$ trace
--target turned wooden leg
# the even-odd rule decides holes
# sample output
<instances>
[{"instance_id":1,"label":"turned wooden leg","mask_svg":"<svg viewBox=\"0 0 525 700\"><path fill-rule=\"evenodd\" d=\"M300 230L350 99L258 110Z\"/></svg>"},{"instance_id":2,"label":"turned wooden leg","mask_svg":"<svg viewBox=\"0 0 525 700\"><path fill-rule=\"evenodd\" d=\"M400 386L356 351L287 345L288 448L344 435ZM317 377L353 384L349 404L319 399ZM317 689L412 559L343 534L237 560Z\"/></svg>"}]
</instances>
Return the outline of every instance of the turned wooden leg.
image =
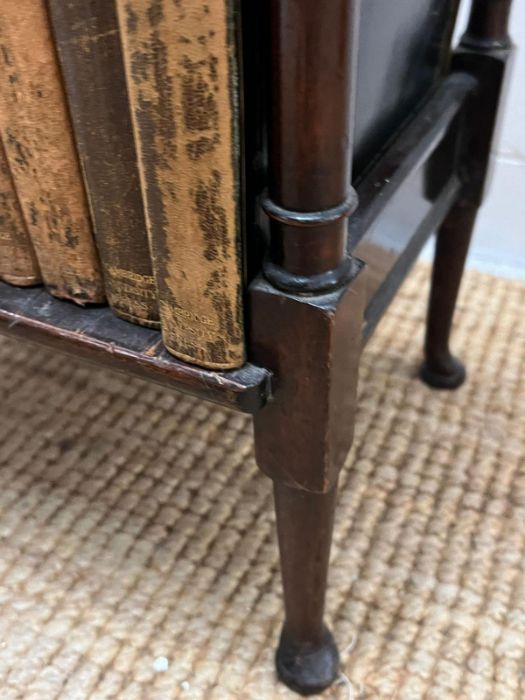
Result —
<instances>
[{"instance_id":1,"label":"turned wooden leg","mask_svg":"<svg viewBox=\"0 0 525 700\"><path fill-rule=\"evenodd\" d=\"M322 622L338 475L352 442L363 313L363 286L359 272L349 287L329 295L311 296L281 293L262 279L251 285L252 317L252 358L272 371L275 391L271 401L254 416L254 433L257 464L274 482L276 514L285 603L285 620L276 656L278 678L295 691L305 695L317 693L329 686L338 676L338 652L331 634Z\"/></svg>"},{"instance_id":2,"label":"turned wooden leg","mask_svg":"<svg viewBox=\"0 0 525 700\"><path fill-rule=\"evenodd\" d=\"M453 57L453 68L474 76L478 82L478 88L469 101L465 115L464 138L461 155L462 165L463 191L460 200L450 212L438 233L427 324L425 347L425 361L421 370L421 378L432 387L447 389L456 388L464 382L466 373L462 364L449 351L449 338L455 306L465 261L478 207L482 201L486 184L492 142L497 121L500 99L503 92L513 49L508 33L508 22L512 0L473 0L468 26Z\"/></svg>"},{"instance_id":3,"label":"turned wooden leg","mask_svg":"<svg viewBox=\"0 0 525 700\"><path fill-rule=\"evenodd\" d=\"M333 638L323 621L329 555L332 535L336 493L336 487L326 494L313 494L275 482L274 488L285 607L285 619L276 656L277 675L288 687L304 695L319 693L330 685L338 675L339 655Z\"/></svg>"},{"instance_id":4,"label":"turned wooden leg","mask_svg":"<svg viewBox=\"0 0 525 700\"><path fill-rule=\"evenodd\" d=\"M338 653L330 632L323 626L323 612L337 479L352 441L359 356L361 351L366 282L363 263L347 255L348 218L357 208L357 196L351 185L353 115L360 4L357 0L334 0L330 2L274 0L259 4L267 20L271 70L263 78L268 87L268 187L260 202L268 224L269 243L263 272L250 283L249 360L270 370L273 395L265 407L254 416L255 449L258 467L274 481L285 604L285 621L276 657L278 677L291 688L305 695L319 692L331 684L338 674Z\"/></svg>"},{"instance_id":5,"label":"turned wooden leg","mask_svg":"<svg viewBox=\"0 0 525 700\"><path fill-rule=\"evenodd\" d=\"M427 320L425 344L425 359L420 374L423 381L434 388L445 389L455 389L465 381L466 373L463 364L451 353L449 345L451 329L455 307L471 236L478 208L471 204L459 203L451 211L438 231Z\"/></svg>"}]
</instances>

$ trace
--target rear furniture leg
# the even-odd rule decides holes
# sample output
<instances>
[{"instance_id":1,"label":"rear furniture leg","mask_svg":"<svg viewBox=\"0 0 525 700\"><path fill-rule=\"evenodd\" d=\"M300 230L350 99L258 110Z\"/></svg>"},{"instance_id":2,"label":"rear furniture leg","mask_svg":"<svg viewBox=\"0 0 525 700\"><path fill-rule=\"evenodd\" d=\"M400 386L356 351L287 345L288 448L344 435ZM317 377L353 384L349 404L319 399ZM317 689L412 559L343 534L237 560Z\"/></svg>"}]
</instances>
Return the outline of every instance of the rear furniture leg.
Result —
<instances>
[{"instance_id":1,"label":"rear furniture leg","mask_svg":"<svg viewBox=\"0 0 525 700\"><path fill-rule=\"evenodd\" d=\"M425 345L425 359L420 374L424 382L435 388L454 389L463 383L466 374L463 365L450 353L449 340L453 316L469 244L478 208L482 200L487 178L491 146L496 125L499 104L512 51L512 45L507 31L511 0L473 0L469 23L453 61L453 69L472 74L478 80L478 88L467 106L463 147L460 155L464 186L460 200L451 211L438 232L427 321Z\"/></svg>"},{"instance_id":2,"label":"rear furniture leg","mask_svg":"<svg viewBox=\"0 0 525 700\"><path fill-rule=\"evenodd\" d=\"M455 307L471 236L476 217L477 208L464 203L459 203L450 212L437 234L425 339L425 360L420 373L423 381L433 388L452 389L459 387L464 381L466 374L464 365L450 353L449 342L452 323Z\"/></svg>"}]
</instances>

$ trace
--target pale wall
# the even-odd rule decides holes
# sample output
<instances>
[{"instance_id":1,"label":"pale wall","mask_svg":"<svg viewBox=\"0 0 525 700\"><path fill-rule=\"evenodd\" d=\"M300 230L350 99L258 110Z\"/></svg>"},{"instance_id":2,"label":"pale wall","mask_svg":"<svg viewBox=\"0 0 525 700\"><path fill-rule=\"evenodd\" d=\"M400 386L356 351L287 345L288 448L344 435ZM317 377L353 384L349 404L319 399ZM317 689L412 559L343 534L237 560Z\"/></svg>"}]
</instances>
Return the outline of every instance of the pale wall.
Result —
<instances>
[{"instance_id":1,"label":"pale wall","mask_svg":"<svg viewBox=\"0 0 525 700\"><path fill-rule=\"evenodd\" d=\"M511 17L510 32L517 49L505 101L502 107L502 116L494 146L494 159L492 176L486 200L480 212L475 230L468 264L473 267L511 276L525 276L525 0L514 0ZM457 37L463 31L470 2L463 1L459 18ZM428 247L425 252L425 257L430 256Z\"/></svg>"}]
</instances>

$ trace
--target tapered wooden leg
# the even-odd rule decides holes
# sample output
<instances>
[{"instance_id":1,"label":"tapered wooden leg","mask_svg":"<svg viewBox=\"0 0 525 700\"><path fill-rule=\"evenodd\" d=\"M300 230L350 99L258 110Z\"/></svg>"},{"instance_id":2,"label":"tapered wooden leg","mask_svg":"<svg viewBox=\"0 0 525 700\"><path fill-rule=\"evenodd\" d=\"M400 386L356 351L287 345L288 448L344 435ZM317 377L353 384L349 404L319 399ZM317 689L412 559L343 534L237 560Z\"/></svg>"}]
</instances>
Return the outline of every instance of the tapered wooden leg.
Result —
<instances>
[{"instance_id":1,"label":"tapered wooden leg","mask_svg":"<svg viewBox=\"0 0 525 700\"><path fill-rule=\"evenodd\" d=\"M286 615L276 660L279 679L301 694L312 694L329 686L338 674L338 654L334 641L322 621L337 478L352 441L359 355L361 350L366 281L363 263L347 254L348 218L357 207L357 196L351 185L353 118L360 1L273 0L266 3L246 3L261 6L261 20L267 19L269 54L261 85L268 85L268 165L267 190L260 202L268 223L269 245L262 272L250 284L249 360L271 371L272 399L254 418L255 449L258 467L274 481Z\"/></svg>"},{"instance_id":2,"label":"tapered wooden leg","mask_svg":"<svg viewBox=\"0 0 525 700\"><path fill-rule=\"evenodd\" d=\"M425 345L425 359L420 374L423 381L434 388L445 389L455 389L463 383L466 377L466 372L462 363L451 353L449 345L451 329L455 307L471 236L475 221L477 209L473 204L459 203L453 208L438 232L437 238L427 322Z\"/></svg>"},{"instance_id":3,"label":"tapered wooden leg","mask_svg":"<svg viewBox=\"0 0 525 700\"><path fill-rule=\"evenodd\" d=\"M465 261L478 207L483 200L493 138L497 121L500 98L503 93L513 49L508 33L508 22L512 0L473 0L467 29L453 58L453 69L471 74L479 83L467 106L460 170L463 180L463 192L460 200L450 213L438 233L427 324L425 347L425 361L421 370L421 378L432 387L447 389L456 388L464 382L466 374L463 365L450 352L449 339L454 311Z\"/></svg>"},{"instance_id":4,"label":"tapered wooden leg","mask_svg":"<svg viewBox=\"0 0 525 700\"><path fill-rule=\"evenodd\" d=\"M261 278L251 284L251 350L254 361L271 370L275 393L265 407L254 416L255 449L258 466L274 483L278 535L284 591L285 620L276 657L278 677L290 688L305 695L316 693L329 686L338 675L338 654L333 638L322 622L338 475L352 443L355 414L359 358L361 350L364 297L364 277L360 275L361 265L354 279L345 288L323 295L298 295L281 292Z\"/></svg>"},{"instance_id":5,"label":"tapered wooden leg","mask_svg":"<svg viewBox=\"0 0 525 700\"><path fill-rule=\"evenodd\" d=\"M339 655L333 638L323 621L329 555L332 536L336 491L336 486L326 494L313 494L275 482L274 488L285 607L285 620L276 656L277 671L280 679L292 689L304 695L308 695L320 692L331 684L338 675Z\"/></svg>"}]
</instances>

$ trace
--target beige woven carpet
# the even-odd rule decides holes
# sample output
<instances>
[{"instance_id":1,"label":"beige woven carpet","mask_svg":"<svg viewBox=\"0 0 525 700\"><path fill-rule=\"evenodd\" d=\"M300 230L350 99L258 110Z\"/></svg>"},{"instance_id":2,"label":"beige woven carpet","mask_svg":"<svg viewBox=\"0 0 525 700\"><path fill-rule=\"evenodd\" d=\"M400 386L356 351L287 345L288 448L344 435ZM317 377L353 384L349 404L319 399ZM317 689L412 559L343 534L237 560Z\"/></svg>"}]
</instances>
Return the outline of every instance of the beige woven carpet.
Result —
<instances>
[{"instance_id":1,"label":"beige woven carpet","mask_svg":"<svg viewBox=\"0 0 525 700\"><path fill-rule=\"evenodd\" d=\"M26 345L4 340L0 342L1 439L0 443L0 699L167 700L172 698L257 699L296 697L274 680L273 655L281 620L280 590L270 484L255 468L249 418ZM506 700L525 697L525 284L469 273L463 287L454 345L469 367L469 382L456 393L433 392L415 380L421 348L428 269L420 265L411 276L363 355L357 439L342 476L327 616L340 643L345 678L323 697L341 698Z\"/></svg>"}]
</instances>

